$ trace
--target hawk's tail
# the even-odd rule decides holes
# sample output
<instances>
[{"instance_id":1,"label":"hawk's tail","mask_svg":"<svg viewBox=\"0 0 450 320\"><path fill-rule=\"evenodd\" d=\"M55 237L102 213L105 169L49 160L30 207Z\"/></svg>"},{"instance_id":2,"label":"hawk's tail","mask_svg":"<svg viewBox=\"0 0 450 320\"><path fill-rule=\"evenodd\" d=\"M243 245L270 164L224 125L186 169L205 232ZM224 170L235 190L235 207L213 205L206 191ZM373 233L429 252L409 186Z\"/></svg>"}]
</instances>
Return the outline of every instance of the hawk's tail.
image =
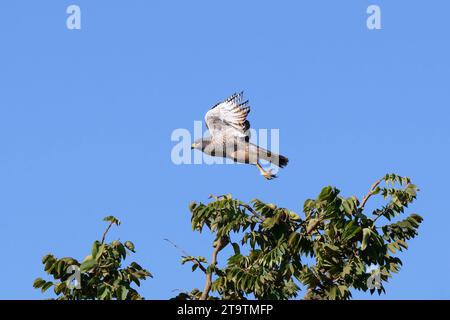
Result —
<instances>
[{"instance_id":1,"label":"hawk's tail","mask_svg":"<svg viewBox=\"0 0 450 320\"><path fill-rule=\"evenodd\" d=\"M258 147L258 159L262 159L270 162L276 165L281 168L285 167L288 163L288 158L278 154L273 153L270 151L260 147Z\"/></svg>"}]
</instances>

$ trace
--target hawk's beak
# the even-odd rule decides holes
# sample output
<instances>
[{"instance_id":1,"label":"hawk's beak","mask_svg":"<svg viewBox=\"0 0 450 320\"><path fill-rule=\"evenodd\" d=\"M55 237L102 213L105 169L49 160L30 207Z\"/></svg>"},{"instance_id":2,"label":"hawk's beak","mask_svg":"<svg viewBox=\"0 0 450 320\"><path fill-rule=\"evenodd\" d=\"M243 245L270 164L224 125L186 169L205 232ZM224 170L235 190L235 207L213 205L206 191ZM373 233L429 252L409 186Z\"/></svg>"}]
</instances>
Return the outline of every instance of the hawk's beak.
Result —
<instances>
[{"instance_id":1,"label":"hawk's beak","mask_svg":"<svg viewBox=\"0 0 450 320\"><path fill-rule=\"evenodd\" d=\"M191 146L191 150L195 148L195 144L194 142Z\"/></svg>"}]
</instances>

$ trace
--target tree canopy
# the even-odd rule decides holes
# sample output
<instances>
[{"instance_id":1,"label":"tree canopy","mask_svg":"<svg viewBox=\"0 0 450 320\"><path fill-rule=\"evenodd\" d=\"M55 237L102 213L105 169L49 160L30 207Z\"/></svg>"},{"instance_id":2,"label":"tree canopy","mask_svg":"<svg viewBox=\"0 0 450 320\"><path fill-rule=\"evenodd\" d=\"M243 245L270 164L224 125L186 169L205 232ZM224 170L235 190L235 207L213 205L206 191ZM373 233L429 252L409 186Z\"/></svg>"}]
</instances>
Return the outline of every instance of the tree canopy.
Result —
<instances>
[{"instance_id":1,"label":"tree canopy","mask_svg":"<svg viewBox=\"0 0 450 320\"><path fill-rule=\"evenodd\" d=\"M422 218L414 213L401 220L391 221L403 213L416 197L418 189L408 178L392 174L388 174L372 185L368 192L361 200L354 196L346 198L335 187L324 187L317 198L305 200L302 215L288 209L255 199L249 205L229 195L213 196L208 204L193 202L190 206L192 229L201 233L206 228L215 235L212 257L209 263L205 257L184 256L181 263L191 263L193 271L199 270L205 274L205 285L203 290L196 289L178 295L176 299L244 299L253 297L257 299L292 299L299 295L301 287L305 288L304 299L350 299L352 289L381 293L385 292L384 283L400 269L402 262L397 253L408 248L407 241L416 236ZM385 203L368 213L365 207L369 199L380 195ZM227 246L232 246L234 252L219 268L218 255Z\"/></svg>"},{"instance_id":2,"label":"tree canopy","mask_svg":"<svg viewBox=\"0 0 450 320\"><path fill-rule=\"evenodd\" d=\"M304 299L351 299L353 290L385 293L384 285L403 265L398 253L408 248L408 241L418 235L418 228L423 219L418 214L412 213L405 217L400 217L416 198L418 189L409 178L388 173L372 185L363 197L344 197L337 188L329 186L324 188L315 199L307 199L300 213L255 199L248 204L229 195L211 196L208 203L193 202L189 206L193 231L202 232L208 229L214 236L210 261L203 256L182 255L182 264L190 264L193 272L202 272L205 277L204 287L178 294L174 299L204 300L211 299L298 299L302 290ZM58 259L52 253L43 257L44 271L53 278L53 282L37 278L32 285L43 292L52 287L58 299L143 299L135 287L139 287L142 280L152 277L151 273L135 262L122 268L123 260L136 249L130 240L123 243L117 240L108 243L104 242L108 232L113 225L120 226L120 221L112 215L103 219L109 223L101 239L94 242L90 253L82 262L70 257ZM380 197L371 210L365 209L369 199ZM230 256L220 257L226 247L232 248Z\"/></svg>"},{"instance_id":3,"label":"tree canopy","mask_svg":"<svg viewBox=\"0 0 450 320\"><path fill-rule=\"evenodd\" d=\"M103 219L109 223L100 241L95 241L92 246L91 252L82 262L70 257L66 257L59 259L53 255L49 254L43 257L44 270L48 275L52 276L54 281L47 281L41 278L37 278L33 285L36 289L40 289L44 292L53 286L54 292L59 300L70 300L93 299L108 300L112 299L123 300L138 300L143 298L132 285L140 287L140 281L152 276L150 272L143 268L135 262L124 268L122 266L122 261L129 255L135 252L135 245L130 241L122 242L115 240L110 243L105 243L105 239L108 232L113 225L120 226L120 221L111 215Z\"/></svg>"}]
</instances>

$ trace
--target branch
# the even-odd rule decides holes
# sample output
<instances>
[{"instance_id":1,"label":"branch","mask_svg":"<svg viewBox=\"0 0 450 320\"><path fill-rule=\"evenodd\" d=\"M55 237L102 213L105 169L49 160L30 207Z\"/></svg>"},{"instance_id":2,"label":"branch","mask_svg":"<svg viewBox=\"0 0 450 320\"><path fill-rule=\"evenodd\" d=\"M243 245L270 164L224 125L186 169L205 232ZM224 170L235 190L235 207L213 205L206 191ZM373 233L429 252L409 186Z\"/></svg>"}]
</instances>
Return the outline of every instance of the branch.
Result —
<instances>
[{"instance_id":1,"label":"branch","mask_svg":"<svg viewBox=\"0 0 450 320\"><path fill-rule=\"evenodd\" d=\"M314 222L309 228L308 227L306 231L308 235L311 235L312 233L322 221L322 219L318 218L317 218L316 222Z\"/></svg>"},{"instance_id":2,"label":"branch","mask_svg":"<svg viewBox=\"0 0 450 320\"><path fill-rule=\"evenodd\" d=\"M108 232L112 226L115 222L113 221L111 221L105 231L102 237L101 244L103 244L105 240L105 238Z\"/></svg>"},{"instance_id":3,"label":"branch","mask_svg":"<svg viewBox=\"0 0 450 320\"><path fill-rule=\"evenodd\" d=\"M373 194L373 193L378 185L383 181L383 178L377 180L371 187L368 193L365 195L359 208L361 212L363 210L365 205L368 200Z\"/></svg>"},{"instance_id":4,"label":"branch","mask_svg":"<svg viewBox=\"0 0 450 320\"><path fill-rule=\"evenodd\" d=\"M211 265L209 266L216 266L218 253L229 243L228 239L224 237L220 237L217 241L215 248L212 255ZM206 280L204 290L200 298L200 300L205 300L208 298L210 290L211 290L212 282L212 272L211 268L207 268L209 269L206 273Z\"/></svg>"},{"instance_id":5,"label":"branch","mask_svg":"<svg viewBox=\"0 0 450 320\"><path fill-rule=\"evenodd\" d=\"M265 219L265 218L256 212L253 208L246 204L242 203L240 204L238 204L246 209L256 217L262 221L262 223Z\"/></svg>"},{"instance_id":6,"label":"branch","mask_svg":"<svg viewBox=\"0 0 450 320\"><path fill-rule=\"evenodd\" d=\"M198 259L194 257L193 259L196 263L200 269L201 270L202 270L206 275L207 271L206 269Z\"/></svg>"},{"instance_id":7,"label":"branch","mask_svg":"<svg viewBox=\"0 0 450 320\"><path fill-rule=\"evenodd\" d=\"M300 225L304 227L308 235L311 235L312 233L323 220L320 216L319 218L318 212L315 210L310 211L301 222ZM317 219L315 223L308 227L308 223L313 214L316 214L317 217L315 218Z\"/></svg>"},{"instance_id":8,"label":"branch","mask_svg":"<svg viewBox=\"0 0 450 320\"><path fill-rule=\"evenodd\" d=\"M265 218L256 212L252 207L247 204L243 203L239 203L241 201L238 201L238 205L246 209L256 217L260 220L263 221L265 220ZM227 195L223 195L217 196L211 194L209 197L210 199L213 198L217 201L218 200L225 197Z\"/></svg>"},{"instance_id":9,"label":"branch","mask_svg":"<svg viewBox=\"0 0 450 320\"><path fill-rule=\"evenodd\" d=\"M196 265L197 264L201 271L202 270L206 275L206 269L198 259L193 256L192 256L183 249L170 240L166 238L162 240L164 240L168 242L173 245L176 249L180 250L182 254L186 257L192 257L192 261L194 261Z\"/></svg>"}]
</instances>

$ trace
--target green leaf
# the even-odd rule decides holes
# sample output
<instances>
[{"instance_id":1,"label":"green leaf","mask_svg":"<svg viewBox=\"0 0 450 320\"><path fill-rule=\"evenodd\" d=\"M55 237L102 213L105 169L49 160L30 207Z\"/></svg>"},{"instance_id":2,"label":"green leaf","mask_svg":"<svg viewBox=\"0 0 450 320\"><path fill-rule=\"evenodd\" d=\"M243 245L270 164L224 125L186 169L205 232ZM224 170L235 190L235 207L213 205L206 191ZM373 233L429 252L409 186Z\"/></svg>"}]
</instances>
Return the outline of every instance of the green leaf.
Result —
<instances>
[{"instance_id":1,"label":"green leaf","mask_svg":"<svg viewBox=\"0 0 450 320\"><path fill-rule=\"evenodd\" d=\"M95 241L92 246L91 255L92 259L97 260L100 258L103 253L105 248L105 244L101 244L99 241Z\"/></svg>"},{"instance_id":2,"label":"green leaf","mask_svg":"<svg viewBox=\"0 0 450 320\"><path fill-rule=\"evenodd\" d=\"M269 229L273 228L274 226L278 221L278 217L268 217L270 218L266 218L263 223L264 228Z\"/></svg>"},{"instance_id":3,"label":"green leaf","mask_svg":"<svg viewBox=\"0 0 450 320\"><path fill-rule=\"evenodd\" d=\"M38 279L35 279L33 283L33 287L37 289L38 288L42 287L46 282L46 281L41 278L36 278Z\"/></svg>"},{"instance_id":4,"label":"green leaf","mask_svg":"<svg viewBox=\"0 0 450 320\"><path fill-rule=\"evenodd\" d=\"M120 254L121 255L123 259L125 259L127 254L125 248L125 246L121 243L120 243L117 245L117 249Z\"/></svg>"},{"instance_id":5,"label":"green leaf","mask_svg":"<svg viewBox=\"0 0 450 320\"><path fill-rule=\"evenodd\" d=\"M113 216L108 216L103 219L105 221L112 222L112 223L117 225L118 227L121 223L120 220Z\"/></svg>"},{"instance_id":6,"label":"green leaf","mask_svg":"<svg viewBox=\"0 0 450 320\"><path fill-rule=\"evenodd\" d=\"M116 289L116 296L118 300L126 300L127 292L127 288L125 286L121 286Z\"/></svg>"},{"instance_id":7,"label":"green leaf","mask_svg":"<svg viewBox=\"0 0 450 320\"><path fill-rule=\"evenodd\" d=\"M42 259L42 263L45 264L46 264L46 263L49 259L53 259L54 261L54 256L50 254L45 255Z\"/></svg>"},{"instance_id":8,"label":"green leaf","mask_svg":"<svg viewBox=\"0 0 450 320\"><path fill-rule=\"evenodd\" d=\"M288 211L289 213L289 218L292 220L296 221L300 220L300 216L296 213L293 211Z\"/></svg>"},{"instance_id":9,"label":"green leaf","mask_svg":"<svg viewBox=\"0 0 450 320\"><path fill-rule=\"evenodd\" d=\"M342 234L342 240L344 241L348 241L361 231L361 228L357 225L355 220L352 220L346 225L343 233Z\"/></svg>"},{"instance_id":10,"label":"green leaf","mask_svg":"<svg viewBox=\"0 0 450 320\"><path fill-rule=\"evenodd\" d=\"M54 290L55 294L59 295L65 288L66 290L66 283L64 282L59 283L54 285Z\"/></svg>"},{"instance_id":11,"label":"green leaf","mask_svg":"<svg viewBox=\"0 0 450 320\"><path fill-rule=\"evenodd\" d=\"M108 287L107 289L106 285L102 291L101 295L99 297L100 300L105 300L110 299L110 291Z\"/></svg>"},{"instance_id":12,"label":"green leaf","mask_svg":"<svg viewBox=\"0 0 450 320\"><path fill-rule=\"evenodd\" d=\"M44 292L48 289L53 285L53 283L49 281L50 282L46 282L41 288L41 291Z\"/></svg>"},{"instance_id":13,"label":"green leaf","mask_svg":"<svg viewBox=\"0 0 450 320\"><path fill-rule=\"evenodd\" d=\"M63 272L66 266L65 262L62 260L58 260L58 262L56 264L56 271L58 276L62 275Z\"/></svg>"},{"instance_id":14,"label":"green leaf","mask_svg":"<svg viewBox=\"0 0 450 320\"><path fill-rule=\"evenodd\" d=\"M337 189L330 186L323 188L318 197L318 201L330 202L336 197L339 192Z\"/></svg>"},{"instance_id":15,"label":"green leaf","mask_svg":"<svg viewBox=\"0 0 450 320\"><path fill-rule=\"evenodd\" d=\"M98 261L102 256L102 255L104 252L105 248L105 244L103 244L99 246L98 249L96 256L93 258L96 259Z\"/></svg>"},{"instance_id":16,"label":"green leaf","mask_svg":"<svg viewBox=\"0 0 450 320\"><path fill-rule=\"evenodd\" d=\"M334 300L336 299L337 289L337 287L336 286L332 286L329 290L328 293L329 299Z\"/></svg>"},{"instance_id":17,"label":"green leaf","mask_svg":"<svg viewBox=\"0 0 450 320\"><path fill-rule=\"evenodd\" d=\"M344 210L347 214L351 215L353 212L351 205L345 200L342 203L342 207L343 205Z\"/></svg>"},{"instance_id":18,"label":"green leaf","mask_svg":"<svg viewBox=\"0 0 450 320\"><path fill-rule=\"evenodd\" d=\"M315 201L311 199L307 199L304 203L303 211L306 213L308 213L313 207L314 209L315 203Z\"/></svg>"},{"instance_id":19,"label":"green leaf","mask_svg":"<svg viewBox=\"0 0 450 320\"><path fill-rule=\"evenodd\" d=\"M294 247L298 243L300 236L300 234L296 232L292 232L294 233L291 233L288 239L288 242L289 246Z\"/></svg>"},{"instance_id":20,"label":"green leaf","mask_svg":"<svg viewBox=\"0 0 450 320\"><path fill-rule=\"evenodd\" d=\"M130 241L126 241L124 244L126 248L128 248L130 251L135 252L135 248L134 244Z\"/></svg>"},{"instance_id":21,"label":"green leaf","mask_svg":"<svg viewBox=\"0 0 450 320\"><path fill-rule=\"evenodd\" d=\"M364 251L366 249L369 237L370 237L371 231L369 228L364 228L363 231L363 237L361 245L361 250Z\"/></svg>"},{"instance_id":22,"label":"green leaf","mask_svg":"<svg viewBox=\"0 0 450 320\"><path fill-rule=\"evenodd\" d=\"M351 270L352 269L350 264L347 264L343 267L342 272L342 276L345 277L345 276L350 274Z\"/></svg>"},{"instance_id":23,"label":"green leaf","mask_svg":"<svg viewBox=\"0 0 450 320\"><path fill-rule=\"evenodd\" d=\"M44 267L44 271L47 271L45 272L50 273L52 269L53 269L55 265L56 259L52 257L52 258L47 259L47 261L45 263Z\"/></svg>"},{"instance_id":24,"label":"green leaf","mask_svg":"<svg viewBox=\"0 0 450 320\"><path fill-rule=\"evenodd\" d=\"M240 254L240 248L238 244L233 242L232 244L234 251L235 254Z\"/></svg>"},{"instance_id":25,"label":"green leaf","mask_svg":"<svg viewBox=\"0 0 450 320\"><path fill-rule=\"evenodd\" d=\"M346 292L348 291L348 287L344 285L339 285L338 288L339 292L341 297L344 297Z\"/></svg>"},{"instance_id":26,"label":"green leaf","mask_svg":"<svg viewBox=\"0 0 450 320\"><path fill-rule=\"evenodd\" d=\"M95 266L97 262L93 259L92 258L83 262L80 267L80 271L83 272L89 271L91 269Z\"/></svg>"}]
</instances>

